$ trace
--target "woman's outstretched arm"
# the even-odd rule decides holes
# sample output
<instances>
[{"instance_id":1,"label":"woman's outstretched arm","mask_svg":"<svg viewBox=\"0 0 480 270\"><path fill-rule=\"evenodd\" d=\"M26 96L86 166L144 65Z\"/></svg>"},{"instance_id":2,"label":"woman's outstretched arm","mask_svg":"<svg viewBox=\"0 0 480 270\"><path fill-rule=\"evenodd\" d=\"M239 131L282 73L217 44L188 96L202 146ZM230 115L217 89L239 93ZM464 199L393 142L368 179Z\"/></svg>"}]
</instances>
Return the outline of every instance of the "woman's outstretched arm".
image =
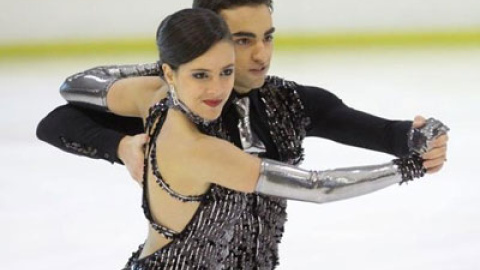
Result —
<instances>
[{"instance_id":1,"label":"woman's outstretched arm","mask_svg":"<svg viewBox=\"0 0 480 270\"><path fill-rule=\"evenodd\" d=\"M276 161L254 157L244 153L232 145L214 138L209 138L209 142L197 149L197 156L191 157L189 164L194 164L190 177L195 177L236 190L246 192L254 192L296 200L321 203L351 198L373 192L395 184L400 184L423 176L425 172L423 161L419 155L423 152L413 153L409 158L396 159L388 163L376 165L353 167L319 171L310 171ZM432 140L448 132L448 128L439 121L431 120L417 132L424 135L423 140L424 146L418 145L419 151L425 151ZM208 152L203 147L214 146Z\"/></svg>"}]
</instances>

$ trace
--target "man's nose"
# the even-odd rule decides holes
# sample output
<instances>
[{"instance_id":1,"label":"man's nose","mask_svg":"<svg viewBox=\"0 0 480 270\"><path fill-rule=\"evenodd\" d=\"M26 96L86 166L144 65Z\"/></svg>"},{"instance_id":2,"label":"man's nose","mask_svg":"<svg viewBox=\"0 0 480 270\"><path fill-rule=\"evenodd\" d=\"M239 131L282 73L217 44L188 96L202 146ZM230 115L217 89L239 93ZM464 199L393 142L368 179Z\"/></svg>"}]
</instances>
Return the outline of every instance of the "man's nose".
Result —
<instances>
[{"instance_id":1,"label":"man's nose","mask_svg":"<svg viewBox=\"0 0 480 270\"><path fill-rule=\"evenodd\" d=\"M252 57L254 61L263 65L264 64L268 61L269 53L269 49L266 45L265 42L261 41L256 43L252 56Z\"/></svg>"}]
</instances>

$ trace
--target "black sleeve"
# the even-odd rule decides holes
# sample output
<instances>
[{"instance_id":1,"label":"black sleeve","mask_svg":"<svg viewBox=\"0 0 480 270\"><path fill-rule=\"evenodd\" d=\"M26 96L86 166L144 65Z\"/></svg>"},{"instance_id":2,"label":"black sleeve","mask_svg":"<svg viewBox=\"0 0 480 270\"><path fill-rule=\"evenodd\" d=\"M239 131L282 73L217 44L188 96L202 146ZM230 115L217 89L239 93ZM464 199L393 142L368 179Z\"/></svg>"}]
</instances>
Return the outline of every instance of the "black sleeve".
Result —
<instances>
[{"instance_id":1,"label":"black sleeve","mask_svg":"<svg viewBox=\"0 0 480 270\"><path fill-rule=\"evenodd\" d=\"M126 135L135 135L143 132L143 125L140 118L123 117L112 114L78 107L73 105L68 104L58 107L41 120L37 127L36 134L39 139L48 143L67 152L96 159L104 159L112 163L115 162L122 164L117 155L117 150L120 140Z\"/></svg>"},{"instance_id":2,"label":"black sleeve","mask_svg":"<svg viewBox=\"0 0 480 270\"><path fill-rule=\"evenodd\" d=\"M305 86L298 86L298 93L304 105L306 114L311 120L310 124L307 128L307 136L314 136L323 137L338 142L353 146L361 147L386 153L401 157L408 155L407 134L412 125L412 121L397 121L380 118L351 108L347 106L336 96L330 92L320 88Z\"/></svg>"}]
</instances>

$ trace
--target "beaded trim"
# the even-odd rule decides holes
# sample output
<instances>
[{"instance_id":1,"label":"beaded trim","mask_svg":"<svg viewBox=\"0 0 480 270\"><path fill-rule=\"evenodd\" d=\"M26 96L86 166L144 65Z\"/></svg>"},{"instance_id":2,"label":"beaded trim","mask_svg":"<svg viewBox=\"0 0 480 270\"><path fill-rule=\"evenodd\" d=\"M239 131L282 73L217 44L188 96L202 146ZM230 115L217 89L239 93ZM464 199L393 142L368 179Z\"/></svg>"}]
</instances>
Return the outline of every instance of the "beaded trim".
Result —
<instances>
[{"instance_id":1,"label":"beaded trim","mask_svg":"<svg viewBox=\"0 0 480 270\"><path fill-rule=\"evenodd\" d=\"M198 130L205 134L222 138L226 138L226 134L223 127L221 117L220 117L215 120L210 121L205 119L191 111L184 103L173 95L171 91L168 91L167 98L167 103L168 107L177 110L181 112L193 123L197 126Z\"/></svg>"},{"instance_id":2,"label":"beaded trim","mask_svg":"<svg viewBox=\"0 0 480 270\"><path fill-rule=\"evenodd\" d=\"M163 189L170 195L175 198L183 202L198 202L202 201L205 195L204 194L200 195L183 195L173 190L169 185L163 178L161 175L160 171L158 169L158 165L156 155L156 143L153 143L152 146L150 153L150 163L152 167L152 171L156 179L157 184Z\"/></svg>"},{"instance_id":3,"label":"beaded trim","mask_svg":"<svg viewBox=\"0 0 480 270\"><path fill-rule=\"evenodd\" d=\"M399 172L400 170L402 180L401 180L399 184L402 185L400 184L406 183L410 181L413 181L413 179L422 177L425 175L426 171L425 167L423 165L423 160L420 156L416 155L412 155L407 158L402 158L393 160L393 163L399 167Z\"/></svg>"},{"instance_id":4,"label":"beaded trim","mask_svg":"<svg viewBox=\"0 0 480 270\"><path fill-rule=\"evenodd\" d=\"M310 122L309 118L305 116L304 107L296 90L298 85L294 82L284 80L278 77L272 76L267 78L265 86L259 89L261 95L261 99L264 103L266 107L266 111L272 139L277 147L280 156L279 160L293 164L298 164L303 160L304 150L302 147L302 142L306 135L306 127Z\"/></svg>"}]
</instances>

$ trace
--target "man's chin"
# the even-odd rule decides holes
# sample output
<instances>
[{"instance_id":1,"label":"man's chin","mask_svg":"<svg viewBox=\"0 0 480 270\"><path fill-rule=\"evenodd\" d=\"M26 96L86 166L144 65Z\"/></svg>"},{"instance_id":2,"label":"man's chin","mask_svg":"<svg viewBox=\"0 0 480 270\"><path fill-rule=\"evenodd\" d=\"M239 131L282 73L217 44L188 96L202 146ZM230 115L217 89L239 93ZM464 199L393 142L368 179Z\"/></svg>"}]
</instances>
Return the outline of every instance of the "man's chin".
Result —
<instances>
[{"instance_id":1,"label":"man's chin","mask_svg":"<svg viewBox=\"0 0 480 270\"><path fill-rule=\"evenodd\" d=\"M263 77L259 77L252 79L250 84L252 89L259 88L263 86L265 82L266 76L261 76Z\"/></svg>"},{"instance_id":2,"label":"man's chin","mask_svg":"<svg viewBox=\"0 0 480 270\"><path fill-rule=\"evenodd\" d=\"M235 84L234 89L238 92L242 93L246 93L253 89L259 88L263 86L265 82L266 76L261 76L263 77L251 78L247 79L249 80L241 80L241 83ZM247 81L249 83L244 83Z\"/></svg>"}]
</instances>

